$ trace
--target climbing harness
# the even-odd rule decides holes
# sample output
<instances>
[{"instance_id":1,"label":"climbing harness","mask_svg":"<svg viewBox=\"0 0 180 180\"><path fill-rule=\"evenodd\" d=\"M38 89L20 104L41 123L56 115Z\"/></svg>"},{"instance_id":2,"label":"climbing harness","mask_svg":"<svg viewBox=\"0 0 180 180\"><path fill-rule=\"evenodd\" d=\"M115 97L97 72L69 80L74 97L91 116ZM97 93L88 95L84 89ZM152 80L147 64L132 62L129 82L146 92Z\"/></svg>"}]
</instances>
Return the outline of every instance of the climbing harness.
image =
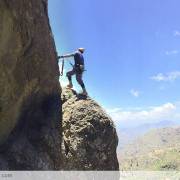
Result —
<instances>
[{"instance_id":1,"label":"climbing harness","mask_svg":"<svg viewBox=\"0 0 180 180\"><path fill-rule=\"evenodd\" d=\"M75 66L70 62L69 63L74 69ZM88 70L84 69L81 71L84 72Z\"/></svg>"}]
</instances>

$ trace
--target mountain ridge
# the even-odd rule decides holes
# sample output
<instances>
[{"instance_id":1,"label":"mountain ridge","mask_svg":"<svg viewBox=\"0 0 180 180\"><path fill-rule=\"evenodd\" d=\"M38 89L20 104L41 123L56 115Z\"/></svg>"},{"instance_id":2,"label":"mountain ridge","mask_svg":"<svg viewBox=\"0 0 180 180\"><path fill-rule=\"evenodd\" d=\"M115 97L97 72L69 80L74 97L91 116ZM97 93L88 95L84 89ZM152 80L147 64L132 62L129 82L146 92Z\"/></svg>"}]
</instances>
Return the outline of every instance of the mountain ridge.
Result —
<instances>
[{"instance_id":1,"label":"mountain ridge","mask_svg":"<svg viewBox=\"0 0 180 180\"><path fill-rule=\"evenodd\" d=\"M121 169L132 170L179 170L180 168L180 141L179 143L180 135L180 126L176 126L178 127L170 127L162 128L151 130L149 132L133 141L133 143L129 144L119 153L119 157L120 165Z\"/></svg>"}]
</instances>

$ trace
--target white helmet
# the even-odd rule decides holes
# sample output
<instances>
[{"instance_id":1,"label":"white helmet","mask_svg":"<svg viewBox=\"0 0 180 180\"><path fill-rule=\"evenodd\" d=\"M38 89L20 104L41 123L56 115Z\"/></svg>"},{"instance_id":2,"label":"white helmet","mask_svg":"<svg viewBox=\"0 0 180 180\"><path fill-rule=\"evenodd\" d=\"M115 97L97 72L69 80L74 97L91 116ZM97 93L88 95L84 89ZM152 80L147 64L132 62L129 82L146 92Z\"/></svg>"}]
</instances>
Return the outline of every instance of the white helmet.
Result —
<instances>
[{"instance_id":1,"label":"white helmet","mask_svg":"<svg viewBox=\"0 0 180 180\"><path fill-rule=\"evenodd\" d=\"M85 49L83 48L78 48L78 50L82 53L84 53Z\"/></svg>"}]
</instances>

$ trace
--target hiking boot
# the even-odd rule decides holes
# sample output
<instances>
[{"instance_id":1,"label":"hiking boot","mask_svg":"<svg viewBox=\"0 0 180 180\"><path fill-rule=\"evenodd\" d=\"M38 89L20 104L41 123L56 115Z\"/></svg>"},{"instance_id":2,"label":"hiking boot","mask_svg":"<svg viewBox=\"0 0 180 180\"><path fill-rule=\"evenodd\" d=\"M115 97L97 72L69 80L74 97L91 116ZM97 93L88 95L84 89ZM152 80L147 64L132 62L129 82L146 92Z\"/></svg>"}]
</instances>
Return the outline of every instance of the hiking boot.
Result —
<instances>
[{"instance_id":1,"label":"hiking boot","mask_svg":"<svg viewBox=\"0 0 180 180\"><path fill-rule=\"evenodd\" d=\"M68 88L70 89L74 87L73 86L72 84L68 84L67 87Z\"/></svg>"},{"instance_id":2,"label":"hiking boot","mask_svg":"<svg viewBox=\"0 0 180 180\"><path fill-rule=\"evenodd\" d=\"M80 94L82 95L85 96L89 95L88 94L86 90L82 90L84 91Z\"/></svg>"}]
</instances>

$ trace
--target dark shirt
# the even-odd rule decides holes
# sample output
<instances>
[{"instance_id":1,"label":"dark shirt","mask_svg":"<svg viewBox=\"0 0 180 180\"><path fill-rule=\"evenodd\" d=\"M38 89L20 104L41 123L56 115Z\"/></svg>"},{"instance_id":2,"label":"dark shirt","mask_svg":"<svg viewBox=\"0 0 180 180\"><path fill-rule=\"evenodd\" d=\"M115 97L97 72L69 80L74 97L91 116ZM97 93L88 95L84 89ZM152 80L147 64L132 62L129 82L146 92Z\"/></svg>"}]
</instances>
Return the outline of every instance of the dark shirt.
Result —
<instances>
[{"instance_id":1,"label":"dark shirt","mask_svg":"<svg viewBox=\"0 0 180 180\"><path fill-rule=\"evenodd\" d=\"M79 67L80 65L84 65L84 59L83 55L79 52L77 50L77 53L76 51L74 55L75 67Z\"/></svg>"}]
</instances>

